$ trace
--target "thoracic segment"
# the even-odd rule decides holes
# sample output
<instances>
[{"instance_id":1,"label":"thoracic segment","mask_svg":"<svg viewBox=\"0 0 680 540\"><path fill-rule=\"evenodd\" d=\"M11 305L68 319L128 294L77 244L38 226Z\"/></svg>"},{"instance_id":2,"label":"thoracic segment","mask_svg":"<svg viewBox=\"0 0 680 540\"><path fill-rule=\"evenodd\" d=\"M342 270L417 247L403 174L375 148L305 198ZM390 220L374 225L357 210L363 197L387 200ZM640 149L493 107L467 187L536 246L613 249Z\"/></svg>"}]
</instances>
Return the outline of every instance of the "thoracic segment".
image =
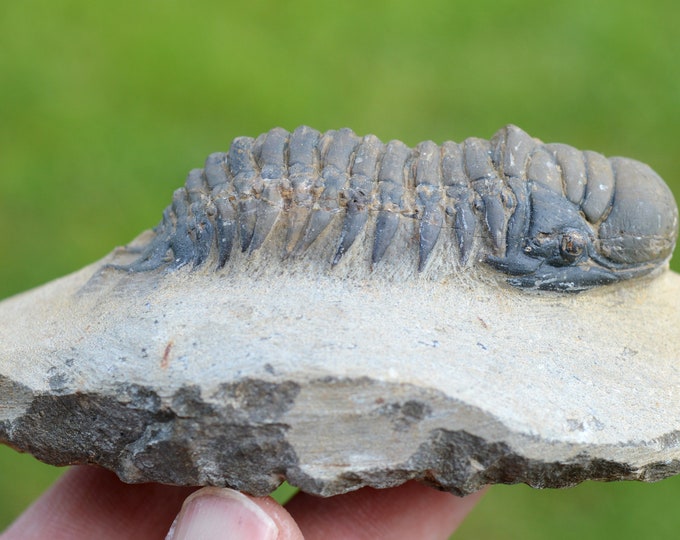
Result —
<instances>
[{"instance_id":1,"label":"thoracic segment","mask_svg":"<svg viewBox=\"0 0 680 540\"><path fill-rule=\"evenodd\" d=\"M490 141L471 137L461 143L424 141L412 149L399 141L382 142L372 134L361 138L348 129L321 133L304 125L290 133L278 127L256 138L238 137L227 151L209 155L203 168L190 171L184 188L177 189L152 240L138 260L126 269L133 271L151 270L165 264L176 266L205 264L215 252L218 269L224 266L236 248L247 254L262 248L277 223L284 223L285 239L280 247L282 259L303 255L337 218L342 220L339 236L327 264L335 267L354 246L373 216L371 264L380 264L404 220L415 220L418 271L424 270L437 243L448 234L456 248L452 254L461 267L481 261L513 277L509 282L520 287L561 290L578 290L648 272L669 258L677 236L677 208L668 188L652 170L637 161L580 151L565 144L543 144L511 124L500 130Z\"/></svg>"}]
</instances>

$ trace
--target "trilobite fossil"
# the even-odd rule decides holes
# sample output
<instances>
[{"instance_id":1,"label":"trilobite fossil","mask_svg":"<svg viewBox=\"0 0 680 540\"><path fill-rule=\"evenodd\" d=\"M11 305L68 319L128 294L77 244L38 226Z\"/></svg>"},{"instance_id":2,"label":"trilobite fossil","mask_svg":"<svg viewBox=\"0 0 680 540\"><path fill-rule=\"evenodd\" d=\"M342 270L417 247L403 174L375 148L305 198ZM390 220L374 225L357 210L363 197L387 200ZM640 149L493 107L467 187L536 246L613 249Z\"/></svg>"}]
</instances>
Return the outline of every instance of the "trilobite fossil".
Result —
<instances>
[{"instance_id":1,"label":"trilobite fossil","mask_svg":"<svg viewBox=\"0 0 680 540\"><path fill-rule=\"evenodd\" d=\"M410 231L418 273L426 270L434 250L443 248L459 268L482 264L505 275L509 284L522 288L565 291L578 291L646 274L669 261L678 233L678 210L671 191L651 168L635 160L619 157L607 158L593 151L581 151L564 144L545 144L509 124L488 140L469 138L461 143L425 141L412 148L397 140L385 144L372 134L361 138L347 128L323 133L302 125L291 133L278 127L256 138L236 137L228 151L210 154L203 168L190 171L184 187L175 191L171 205L167 207L153 237L136 261L124 268L134 273L163 267L212 265L220 270L238 249L249 257L269 242L278 242L281 261L303 256L318 239L334 230L333 250L326 255L331 270L353 249L367 252L359 259L371 268L384 263L386 252L400 228ZM285 232L273 236L275 227ZM370 242L356 242L367 235Z\"/></svg>"}]
</instances>

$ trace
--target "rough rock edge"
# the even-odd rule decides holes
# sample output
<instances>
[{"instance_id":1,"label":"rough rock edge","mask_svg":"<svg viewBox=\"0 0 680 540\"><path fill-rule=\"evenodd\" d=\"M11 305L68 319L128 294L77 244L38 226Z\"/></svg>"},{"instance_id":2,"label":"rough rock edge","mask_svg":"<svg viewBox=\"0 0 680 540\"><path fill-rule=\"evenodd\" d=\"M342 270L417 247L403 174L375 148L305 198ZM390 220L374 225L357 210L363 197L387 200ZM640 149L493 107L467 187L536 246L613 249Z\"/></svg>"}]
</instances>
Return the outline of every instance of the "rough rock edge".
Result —
<instances>
[{"instance_id":1,"label":"rough rock edge","mask_svg":"<svg viewBox=\"0 0 680 540\"><path fill-rule=\"evenodd\" d=\"M438 489L461 495L469 494L488 484L524 483L537 488L557 488L573 486L585 480L611 481L629 479L655 481L680 472L679 460L661 460L640 466L597 457L606 448L592 446L592 452L581 452L568 461L545 462L523 456L503 441L490 441L465 431L442 428L431 430L410 458L398 465L356 470L349 466L331 478L316 478L307 474L287 436L291 426L283 419L300 392L300 384L292 381L274 383L257 379L246 379L221 385L210 401L203 400L197 386L183 387L165 400L151 389L133 384L120 385L101 395L56 390L53 394L35 393L1 375L0 386L5 396L18 398L17 405L25 404L24 412L13 420L0 420L0 441L52 465L97 464L113 471L124 481L129 483L156 482L179 485L207 485L226 486L258 496L270 493L284 480L311 494L329 496L364 487L387 488L415 479ZM402 384L426 399L382 404L379 409L393 421L395 430L402 430L431 413L426 397L433 398L432 402L455 401L435 391ZM317 388L387 383L364 378L359 381L328 377L306 383ZM670 445L678 438L677 432L655 439L655 444ZM222 398L223 408L215 407L216 393Z\"/></svg>"}]
</instances>

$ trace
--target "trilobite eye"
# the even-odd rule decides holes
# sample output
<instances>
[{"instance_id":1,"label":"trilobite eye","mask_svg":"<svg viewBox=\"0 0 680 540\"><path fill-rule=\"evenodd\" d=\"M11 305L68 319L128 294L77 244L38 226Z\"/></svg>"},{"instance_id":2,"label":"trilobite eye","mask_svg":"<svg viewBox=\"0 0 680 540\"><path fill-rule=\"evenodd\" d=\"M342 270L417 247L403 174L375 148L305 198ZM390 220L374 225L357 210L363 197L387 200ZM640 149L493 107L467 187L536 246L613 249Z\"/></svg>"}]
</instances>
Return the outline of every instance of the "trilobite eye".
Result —
<instances>
[{"instance_id":1,"label":"trilobite eye","mask_svg":"<svg viewBox=\"0 0 680 540\"><path fill-rule=\"evenodd\" d=\"M581 257L585 250L586 244L586 240L582 234L575 232L564 233L561 239L560 246L560 253L563 259L568 262L573 262Z\"/></svg>"}]
</instances>

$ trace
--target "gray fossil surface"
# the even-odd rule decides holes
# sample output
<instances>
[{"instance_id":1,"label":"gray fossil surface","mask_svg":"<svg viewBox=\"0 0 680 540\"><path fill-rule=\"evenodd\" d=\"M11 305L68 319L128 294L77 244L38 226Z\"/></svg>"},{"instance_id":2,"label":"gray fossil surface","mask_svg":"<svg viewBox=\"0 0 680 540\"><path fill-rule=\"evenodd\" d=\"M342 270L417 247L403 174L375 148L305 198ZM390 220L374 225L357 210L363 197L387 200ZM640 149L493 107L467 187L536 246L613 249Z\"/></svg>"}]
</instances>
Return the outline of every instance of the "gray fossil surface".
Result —
<instances>
[{"instance_id":1,"label":"gray fossil surface","mask_svg":"<svg viewBox=\"0 0 680 540\"><path fill-rule=\"evenodd\" d=\"M650 167L629 158L611 157L561 144L544 144L514 125L506 125L488 141L472 137L459 144L448 140L440 146L428 140L411 149L397 140L384 144L372 134L361 138L348 128L321 133L304 125L290 133L278 127L255 138L237 137L227 152L210 153L203 168L190 170L184 186L176 190L154 233L127 271L142 272L164 267L211 265L218 272L233 265L232 253L237 250L253 255L276 246L279 257L269 261L275 266L288 266L288 260L306 256L310 250L318 254L316 271L355 271L398 266L403 277L409 274L409 265L420 277L460 271L482 264L505 274L508 283L523 289L577 292L653 273L667 264L678 236L678 210L672 191Z\"/></svg>"},{"instance_id":2,"label":"gray fossil surface","mask_svg":"<svg viewBox=\"0 0 680 540\"><path fill-rule=\"evenodd\" d=\"M313 259L298 259L285 268L267 264L267 250L243 263L243 271L219 273L207 268L157 269L140 273L122 272L119 267L136 259L131 250L121 250L76 273L0 303L0 440L51 464L95 463L115 471L124 481L227 486L262 496L285 479L307 492L327 496L366 486L389 487L414 479L462 495L488 484L524 482L536 487L567 487L587 479L655 481L680 471L680 276L666 269L650 277L573 294L525 292L496 279L493 271L480 267L437 280L415 277L403 280L379 274L348 279L314 271Z\"/></svg>"}]
</instances>

